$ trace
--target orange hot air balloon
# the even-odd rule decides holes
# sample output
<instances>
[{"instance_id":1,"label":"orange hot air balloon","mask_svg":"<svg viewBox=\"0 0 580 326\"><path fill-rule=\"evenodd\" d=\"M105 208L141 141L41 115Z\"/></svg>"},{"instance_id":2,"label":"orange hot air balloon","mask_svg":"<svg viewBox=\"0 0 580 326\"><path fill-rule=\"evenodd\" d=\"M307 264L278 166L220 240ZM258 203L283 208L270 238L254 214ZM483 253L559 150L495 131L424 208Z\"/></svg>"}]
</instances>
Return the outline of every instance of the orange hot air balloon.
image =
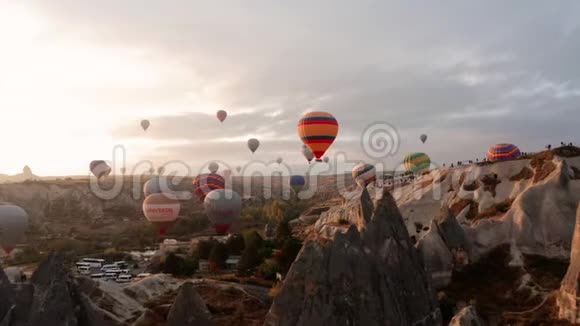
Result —
<instances>
[{"instance_id":1,"label":"orange hot air balloon","mask_svg":"<svg viewBox=\"0 0 580 326\"><path fill-rule=\"evenodd\" d=\"M148 196L143 203L143 212L148 221L152 223L158 230L160 235L165 234L166 229L175 222L179 214L181 206L179 201L173 198L168 197L168 195L161 193L155 193Z\"/></svg>"},{"instance_id":2,"label":"orange hot air balloon","mask_svg":"<svg viewBox=\"0 0 580 326\"><path fill-rule=\"evenodd\" d=\"M338 133L339 126L337 121L331 113L323 112L310 112L303 115L299 121L297 127L298 134L304 143L312 152L319 162L322 161L321 158L334 141Z\"/></svg>"},{"instance_id":3,"label":"orange hot air balloon","mask_svg":"<svg viewBox=\"0 0 580 326\"><path fill-rule=\"evenodd\" d=\"M226 119L227 115L227 112L224 110L220 110L218 111L217 111L216 115L219 121L222 122Z\"/></svg>"}]
</instances>

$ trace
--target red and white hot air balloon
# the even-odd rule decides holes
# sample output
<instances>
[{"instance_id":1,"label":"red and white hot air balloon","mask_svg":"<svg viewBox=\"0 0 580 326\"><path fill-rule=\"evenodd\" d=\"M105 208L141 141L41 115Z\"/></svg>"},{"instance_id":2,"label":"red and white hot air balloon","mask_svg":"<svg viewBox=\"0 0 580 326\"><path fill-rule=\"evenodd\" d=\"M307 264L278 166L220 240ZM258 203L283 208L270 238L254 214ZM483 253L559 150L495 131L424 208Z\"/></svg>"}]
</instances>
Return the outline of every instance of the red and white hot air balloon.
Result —
<instances>
[{"instance_id":1,"label":"red and white hot air balloon","mask_svg":"<svg viewBox=\"0 0 580 326\"><path fill-rule=\"evenodd\" d=\"M217 189L210 192L204 199L204 207L209 219L212 223L217 233L222 234L226 233L230 228L240 217L242 206L242 201L240 195L229 189Z\"/></svg>"},{"instance_id":2,"label":"red and white hot air balloon","mask_svg":"<svg viewBox=\"0 0 580 326\"><path fill-rule=\"evenodd\" d=\"M158 230L160 235L165 234L166 229L174 223L179 215L181 204L177 199L172 198L166 194L160 193L154 193L146 197L143 203L143 212L148 221L152 223Z\"/></svg>"}]
</instances>

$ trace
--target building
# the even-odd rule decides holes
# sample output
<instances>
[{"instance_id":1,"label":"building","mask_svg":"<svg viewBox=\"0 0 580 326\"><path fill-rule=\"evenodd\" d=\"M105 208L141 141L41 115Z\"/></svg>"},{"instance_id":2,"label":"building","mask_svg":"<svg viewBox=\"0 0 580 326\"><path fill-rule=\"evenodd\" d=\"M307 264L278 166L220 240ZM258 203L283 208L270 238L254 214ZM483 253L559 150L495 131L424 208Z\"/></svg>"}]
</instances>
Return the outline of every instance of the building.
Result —
<instances>
[{"instance_id":1,"label":"building","mask_svg":"<svg viewBox=\"0 0 580 326\"><path fill-rule=\"evenodd\" d=\"M226 260L225 265L225 271L234 273L237 272L237 267L239 262L241 258L241 256L236 256L232 255Z\"/></svg>"},{"instance_id":2,"label":"building","mask_svg":"<svg viewBox=\"0 0 580 326\"><path fill-rule=\"evenodd\" d=\"M201 273L209 273L210 271L210 264L208 260L199 260L198 267L198 271Z\"/></svg>"}]
</instances>

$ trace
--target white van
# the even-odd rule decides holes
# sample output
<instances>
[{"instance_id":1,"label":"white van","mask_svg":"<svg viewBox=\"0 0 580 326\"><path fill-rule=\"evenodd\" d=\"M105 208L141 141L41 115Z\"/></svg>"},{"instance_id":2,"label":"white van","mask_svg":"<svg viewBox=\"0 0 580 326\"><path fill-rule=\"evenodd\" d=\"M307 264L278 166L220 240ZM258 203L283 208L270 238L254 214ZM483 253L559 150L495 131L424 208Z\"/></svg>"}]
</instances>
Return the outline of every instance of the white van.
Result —
<instances>
[{"instance_id":1,"label":"white van","mask_svg":"<svg viewBox=\"0 0 580 326\"><path fill-rule=\"evenodd\" d=\"M86 266L91 267L90 263L82 262L78 262L75 264L78 271L79 267Z\"/></svg>"},{"instance_id":2,"label":"white van","mask_svg":"<svg viewBox=\"0 0 580 326\"><path fill-rule=\"evenodd\" d=\"M116 280L118 275L117 273L107 272L105 274L104 272L104 276L103 279L106 280Z\"/></svg>"},{"instance_id":3,"label":"white van","mask_svg":"<svg viewBox=\"0 0 580 326\"><path fill-rule=\"evenodd\" d=\"M105 261L104 259L88 258L84 258L80 261L84 263L88 263L92 266L91 267L97 268L101 268Z\"/></svg>"},{"instance_id":4,"label":"white van","mask_svg":"<svg viewBox=\"0 0 580 326\"><path fill-rule=\"evenodd\" d=\"M127 283L132 281L132 275L128 274L122 274L118 276L116 280L117 283Z\"/></svg>"},{"instance_id":5,"label":"white van","mask_svg":"<svg viewBox=\"0 0 580 326\"><path fill-rule=\"evenodd\" d=\"M108 265L104 265L101 267L101 271L103 272L107 272L106 271L114 269L118 269L117 265L113 264L106 264Z\"/></svg>"},{"instance_id":6,"label":"white van","mask_svg":"<svg viewBox=\"0 0 580 326\"><path fill-rule=\"evenodd\" d=\"M92 270L93 269L89 266L81 266L79 267L78 268L78 272L83 275L87 275L91 274Z\"/></svg>"},{"instance_id":7,"label":"white van","mask_svg":"<svg viewBox=\"0 0 580 326\"><path fill-rule=\"evenodd\" d=\"M94 273L96 274L91 274L91 278L94 279L102 279L104 277L104 273Z\"/></svg>"}]
</instances>

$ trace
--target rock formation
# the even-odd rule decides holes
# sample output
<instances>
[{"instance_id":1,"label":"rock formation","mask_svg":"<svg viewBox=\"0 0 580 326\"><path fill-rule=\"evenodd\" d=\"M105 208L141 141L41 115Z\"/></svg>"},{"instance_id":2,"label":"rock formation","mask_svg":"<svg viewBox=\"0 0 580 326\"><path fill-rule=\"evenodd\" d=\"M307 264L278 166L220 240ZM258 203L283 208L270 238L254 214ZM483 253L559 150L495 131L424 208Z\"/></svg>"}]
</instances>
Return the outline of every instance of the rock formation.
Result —
<instances>
[{"instance_id":1,"label":"rock formation","mask_svg":"<svg viewBox=\"0 0 580 326\"><path fill-rule=\"evenodd\" d=\"M562 282L557 301L559 308L559 317L569 321L572 323L580 323L580 205L579 205L576 218L576 224L570 259L570 265L566 274Z\"/></svg>"},{"instance_id":2,"label":"rock formation","mask_svg":"<svg viewBox=\"0 0 580 326\"><path fill-rule=\"evenodd\" d=\"M305 244L287 275L283 285L267 316L264 325L393 325L436 325L441 323L441 316L428 277L423 268L422 259L413 246L395 202L389 192L381 192L373 202L367 190L363 189L359 195L355 196L342 206L335 207L324 213L316 224L314 233Z\"/></svg>"},{"instance_id":3,"label":"rock formation","mask_svg":"<svg viewBox=\"0 0 580 326\"><path fill-rule=\"evenodd\" d=\"M211 325L210 320L211 315L202 299L194 288L192 283L188 282L183 284L168 314L167 323L168 326L206 326Z\"/></svg>"},{"instance_id":4,"label":"rock formation","mask_svg":"<svg viewBox=\"0 0 580 326\"><path fill-rule=\"evenodd\" d=\"M6 279L2 277L0 272L0 292L9 293L5 298L3 294L0 300L0 313L4 312L0 325L7 326L43 326L47 325L56 326L106 326L111 324L105 321L102 316L79 290L75 281L64 266L64 258L59 255L52 255L41 264L28 283L16 285L5 283ZM12 305L7 310L7 303Z\"/></svg>"},{"instance_id":5,"label":"rock formation","mask_svg":"<svg viewBox=\"0 0 580 326\"><path fill-rule=\"evenodd\" d=\"M487 325L479 316L474 306L467 306L461 310L454 316L449 325L450 326L482 326Z\"/></svg>"}]
</instances>

